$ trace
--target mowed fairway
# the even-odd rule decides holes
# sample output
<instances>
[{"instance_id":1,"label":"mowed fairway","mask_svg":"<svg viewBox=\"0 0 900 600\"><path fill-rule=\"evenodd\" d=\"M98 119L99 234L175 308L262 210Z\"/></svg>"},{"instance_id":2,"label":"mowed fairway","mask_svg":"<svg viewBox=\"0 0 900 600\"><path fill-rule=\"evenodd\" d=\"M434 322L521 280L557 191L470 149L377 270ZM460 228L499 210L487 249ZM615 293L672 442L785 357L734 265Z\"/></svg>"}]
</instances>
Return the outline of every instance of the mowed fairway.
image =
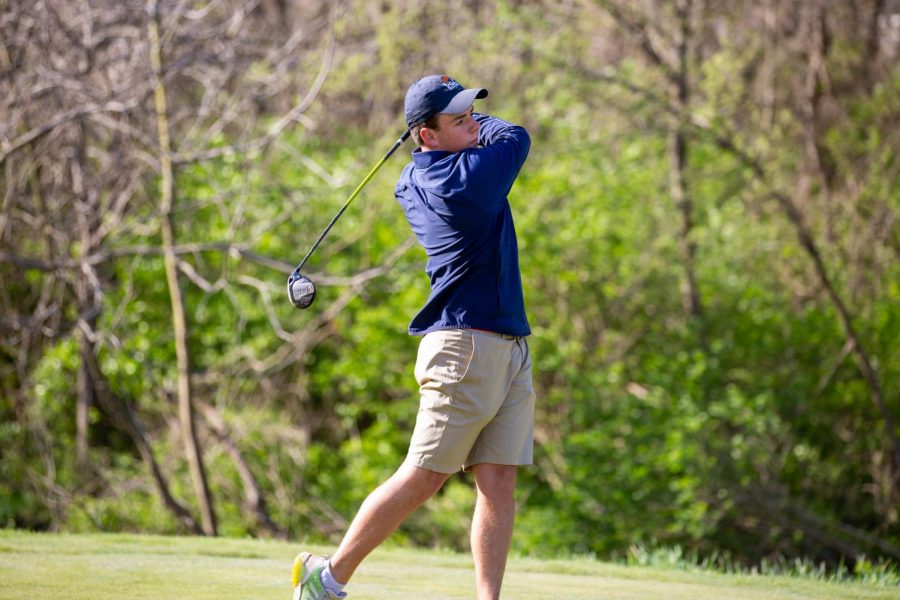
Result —
<instances>
[{"instance_id":1,"label":"mowed fairway","mask_svg":"<svg viewBox=\"0 0 900 600\"><path fill-rule=\"evenodd\" d=\"M123 535L61 535L0 531L0 599L97 600L101 599L288 600L291 596L289 577L291 562L300 545L268 541ZM508 567L503 598L513 600L560 599L661 600L866 599L900 600L900 588L883 588L854 584L832 584L787 577L755 577L624 566L583 559L544 561L512 558ZM360 600L474 598L474 579L469 556L444 552L380 549L363 565L348 589L351 598Z\"/></svg>"}]
</instances>

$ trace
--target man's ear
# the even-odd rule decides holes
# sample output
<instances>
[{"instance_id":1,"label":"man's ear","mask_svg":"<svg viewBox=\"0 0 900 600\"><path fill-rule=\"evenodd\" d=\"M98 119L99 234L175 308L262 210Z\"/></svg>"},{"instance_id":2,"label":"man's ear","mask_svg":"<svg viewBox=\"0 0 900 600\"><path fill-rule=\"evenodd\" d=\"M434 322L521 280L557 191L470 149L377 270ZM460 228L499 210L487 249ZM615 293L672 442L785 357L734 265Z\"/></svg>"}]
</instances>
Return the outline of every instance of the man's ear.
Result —
<instances>
[{"instance_id":1,"label":"man's ear","mask_svg":"<svg viewBox=\"0 0 900 600\"><path fill-rule=\"evenodd\" d=\"M437 141L436 137L432 129L426 127L420 128L419 134L422 140L424 146L434 148Z\"/></svg>"}]
</instances>

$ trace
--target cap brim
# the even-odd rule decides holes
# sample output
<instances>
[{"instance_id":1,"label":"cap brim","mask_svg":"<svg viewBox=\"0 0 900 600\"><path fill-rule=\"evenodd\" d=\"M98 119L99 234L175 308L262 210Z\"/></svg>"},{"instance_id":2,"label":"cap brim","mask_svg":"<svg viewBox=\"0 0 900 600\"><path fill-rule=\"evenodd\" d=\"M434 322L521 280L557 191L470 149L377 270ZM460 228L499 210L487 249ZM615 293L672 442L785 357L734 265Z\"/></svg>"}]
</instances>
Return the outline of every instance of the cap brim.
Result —
<instances>
[{"instance_id":1,"label":"cap brim","mask_svg":"<svg viewBox=\"0 0 900 600\"><path fill-rule=\"evenodd\" d=\"M487 90L483 88L474 88L470 89L466 89L454 96L448 105L439 111L440 114L456 114L464 112L473 104L475 99L485 98L488 94Z\"/></svg>"}]
</instances>

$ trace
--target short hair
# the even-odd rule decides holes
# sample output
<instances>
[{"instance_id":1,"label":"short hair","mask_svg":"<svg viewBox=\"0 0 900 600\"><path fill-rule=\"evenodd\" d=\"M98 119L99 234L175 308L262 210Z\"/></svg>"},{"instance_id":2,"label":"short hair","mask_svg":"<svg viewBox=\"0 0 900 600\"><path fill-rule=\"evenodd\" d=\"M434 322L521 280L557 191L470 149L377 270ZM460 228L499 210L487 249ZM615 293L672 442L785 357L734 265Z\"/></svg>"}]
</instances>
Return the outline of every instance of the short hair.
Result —
<instances>
[{"instance_id":1,"label":"short hair","mask_svg":"<svg viewBox=\"0 0 900 600\"><path fill-rule=\"evenodd\" d=\"M414 141L418 147L423 145L420 133L422 128L426 127L433 130L439 130L439 125L438 114L436 113L421 123L410 128L410 131Z\"/></svg>"}]
</instances>

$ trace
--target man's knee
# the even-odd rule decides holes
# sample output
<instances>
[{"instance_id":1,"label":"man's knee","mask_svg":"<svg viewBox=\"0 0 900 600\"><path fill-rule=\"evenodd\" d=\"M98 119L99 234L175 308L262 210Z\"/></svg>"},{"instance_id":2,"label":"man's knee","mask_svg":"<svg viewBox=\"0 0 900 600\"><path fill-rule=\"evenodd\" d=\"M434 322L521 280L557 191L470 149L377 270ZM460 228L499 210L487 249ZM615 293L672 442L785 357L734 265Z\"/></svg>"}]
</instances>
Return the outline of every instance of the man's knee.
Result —
<instances>
[{"instance_id":1,"label":"man's knee","mask_svg":"<svg viewBox=\"0 0 900 600\"><path fill-rule=\"evenodd\" d=\"M517 471L517 467L513 465L501 465L486 463L473 466L477 488L480 493L487 496L500 498L505 497L511 497L514 491Z\"/></svg>"},{"instance_id":2,"label":"man's knee","mask_svg":"<svg viewBox=\"0 0 900 600\"><path fill-rule=\"evenodd\" d=\"M410 465L403 465L397 473L403 480L403 484L414 493L417 495L421 502L423 502L432 496L439 490L449 477L449 475Z\"/></svg>"}]
</instances>

